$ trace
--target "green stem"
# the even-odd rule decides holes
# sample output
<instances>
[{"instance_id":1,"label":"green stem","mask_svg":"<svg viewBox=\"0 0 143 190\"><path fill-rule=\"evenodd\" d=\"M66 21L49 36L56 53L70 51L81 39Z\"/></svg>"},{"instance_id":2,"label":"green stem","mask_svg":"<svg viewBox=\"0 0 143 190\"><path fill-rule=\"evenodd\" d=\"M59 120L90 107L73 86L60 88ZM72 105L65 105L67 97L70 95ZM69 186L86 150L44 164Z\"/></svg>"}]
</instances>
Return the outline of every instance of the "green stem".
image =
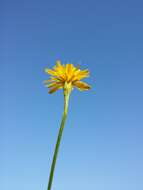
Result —
<instances>
[{"instance_id":1,"label":"green stem","mask_svg":"<svg viewBox=\"0 0 143 190\"><path fill-rule=\"evenodd\" d=\"M62 118L61 124L58 135L56 144L54 154L52 163L51 168L49 179L49 181L48 185L47 190L51 190L52 183L54 174L55 167L58 153L60 144L63 131L65 123L67 117L68 107L69 97L70 93L69 93L65 95L64 93L64 110Z\"/></svg>"}]
</instances>

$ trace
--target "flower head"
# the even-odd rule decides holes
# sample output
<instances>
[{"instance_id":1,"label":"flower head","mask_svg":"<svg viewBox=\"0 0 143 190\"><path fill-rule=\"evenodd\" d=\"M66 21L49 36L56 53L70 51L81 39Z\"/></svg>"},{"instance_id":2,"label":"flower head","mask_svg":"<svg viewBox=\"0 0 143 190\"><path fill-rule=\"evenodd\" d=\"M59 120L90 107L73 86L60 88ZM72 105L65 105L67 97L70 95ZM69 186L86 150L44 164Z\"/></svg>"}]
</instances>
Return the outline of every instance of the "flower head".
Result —
<instances>
[{"instance_id":1,"label":"flower head","mask_svg":"<svg viewBox=\"0 0 143 190\"><path fill-rule=\"evenodd\" d=\"M89 90L90 88L90 86L84 82L83 82L80 80L89 76L89 72L86 68L86 70L81 70L77 67L76 67L72 64L67 64L65 65L60 63L62 62L58 60L57 62L56 60L56 66L52 67L54 68L52 69L45 68L45 72L51 75L50 79L49 80L45 80L44 82L49 89L49 93L53 93L59 89L63 88L64 89L64 93L69 93L74 88L72 87L77 87L78 89L82 91L85 90Z\"/></svg>"}]
</instances>

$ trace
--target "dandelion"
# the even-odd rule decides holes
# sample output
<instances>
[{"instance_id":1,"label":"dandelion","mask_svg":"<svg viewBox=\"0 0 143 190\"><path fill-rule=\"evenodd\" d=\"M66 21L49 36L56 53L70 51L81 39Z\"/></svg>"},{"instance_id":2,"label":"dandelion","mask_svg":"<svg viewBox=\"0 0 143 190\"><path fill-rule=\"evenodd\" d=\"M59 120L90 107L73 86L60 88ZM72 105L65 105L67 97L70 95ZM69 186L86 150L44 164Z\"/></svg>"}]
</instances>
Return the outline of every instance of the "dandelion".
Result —
<instances>
[{"instance_id":1,"label":"dandelion","mask_svg":"<svg viewBox=\"0 0 143 190\"><path fill-rule=\"evenodd\" d=\"M58 60L57 62L56 60L56 65L51 69L45 68L45 72L50 75L51 75L49 80L45 80L44 82L47 88L48 86L49 90L50 95L60 89L63 89L64 97L64 109L61 124L58 135L54 153L49 179L47 190L51 190L51 189L53 178L56 162L60 144L61 139L65 123L67 117L68 107L69 97L71 93L71 92L74 88L75 87L81 91L88 90L90 89L90 87L87 83L80 81L83 79L88 77L89 76L89 72L86 68L86 70L82 70L78 67L76 67L72 64L69 64L69 63L65 65L61 63L62 62Z\"/></svg>"}]
</instances>

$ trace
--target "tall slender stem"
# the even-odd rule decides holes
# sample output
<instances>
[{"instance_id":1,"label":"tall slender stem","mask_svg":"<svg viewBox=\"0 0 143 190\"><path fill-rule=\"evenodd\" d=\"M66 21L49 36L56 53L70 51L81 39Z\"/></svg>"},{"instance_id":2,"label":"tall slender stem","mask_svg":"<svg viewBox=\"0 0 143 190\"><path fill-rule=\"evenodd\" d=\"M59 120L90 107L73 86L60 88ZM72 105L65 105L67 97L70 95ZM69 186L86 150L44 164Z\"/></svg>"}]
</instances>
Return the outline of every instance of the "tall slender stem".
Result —
<instances>
[{"instance_id":1,"label":"tall slender stem","mask_svg":"<svg viewBox=\"0 0 143 190\"><path fill-rule=\"evenodd\" d=\"M64 110L62 118L61 124L58 135L56 144L54 154L52 163L51 168L49 179L47 190L51 190L52 183L54 174L55 167L58 153L60 144L63 131L65 124L66 119L67 117L68 107L69 97L70 93L66 94L64 94Z\"/></svg>"}]
</instances>

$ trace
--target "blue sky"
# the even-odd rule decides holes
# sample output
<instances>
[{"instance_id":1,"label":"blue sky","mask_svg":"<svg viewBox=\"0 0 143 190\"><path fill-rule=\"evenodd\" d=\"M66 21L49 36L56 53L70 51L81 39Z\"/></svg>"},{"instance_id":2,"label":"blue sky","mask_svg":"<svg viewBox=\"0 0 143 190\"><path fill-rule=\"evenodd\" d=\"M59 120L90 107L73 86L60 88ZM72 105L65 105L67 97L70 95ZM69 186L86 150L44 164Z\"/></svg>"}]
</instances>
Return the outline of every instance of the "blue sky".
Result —
<instances>
[{"instance_id":1,"label":"blue sky","mask_svg":"<svg viewBox=\"0 0 143 190\"><path fill-rule=\"evenodd\" d=\"M92 89L88 92L81 92L74 90L70 99L69 114L64 132L57 163L53 185L53 189L73 190L142 190L143 168L143 140L142 136L143 128L143 87L142 89L143 78L143 2L138 0L117 0L84 1L78 0L69 1L29 0L22 1L14 0L0 0L0 62L1 100L0 113L1 117L0 134L0 190L45 190L47 186L50 166L54 147L60 122L63 106L63 95L61 90L52 95L47 94L47 89L43 86L42 81L48 78L42 70L46 67L52 67L55 63L55 59L61 59L64 63L69 62L76 64L80 64L82 69L87 68L91 71L91 77L85 81L92 85Z\"/></svg>"}]
</instances>

